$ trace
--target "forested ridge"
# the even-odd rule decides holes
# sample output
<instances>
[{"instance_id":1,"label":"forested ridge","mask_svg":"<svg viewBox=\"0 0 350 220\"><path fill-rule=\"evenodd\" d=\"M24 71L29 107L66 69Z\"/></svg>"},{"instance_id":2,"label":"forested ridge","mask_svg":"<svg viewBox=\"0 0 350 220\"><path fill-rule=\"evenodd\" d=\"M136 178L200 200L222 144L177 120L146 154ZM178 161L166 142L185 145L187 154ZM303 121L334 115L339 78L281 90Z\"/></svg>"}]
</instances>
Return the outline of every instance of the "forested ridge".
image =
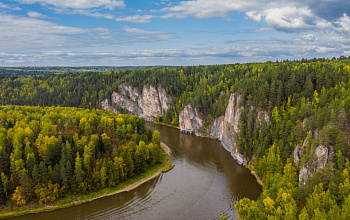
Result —
<instances>
[{"instance_id":1,"label":"forested ridge","mask_svg":"<svg viewBox=\"0 0 350 220\"><path fill-rule=\"evenodd\" d=\"M235 92L241 96L239 105L244 107L239 122L239 132L236 136L238 151L250 160L249 167L257 173L264 183L263 192L258 201L240 200L235 206L241 219L350 219L350 165L348 161L350 154L349 150L350 94L350 59L320 59L293 61L203 66L173 67L139 70L132 70L103 73L83 73L37 76L13 77L5 77L1 79L0 92L0 104L33 105L49 106L54 105L88 108L99 108L101 100L111 97L112 91L118 91L120 83L128 83L142 91L145 84L161 85L173 100L173 105L159 120L166 123L177 125L179 112L188 104L192 104L206 118L204 126L209 126L215 118L224 114L230 95ZM326 167L318 168L316 150L320 146L333 152ZM258 110L267 112L271 120L257 123L256 114ZM299 173L304 167L313 174L306 181L299 181ZM303 146L299 161L295 161L293 151L298 146Z\"/></svg>"},{"instance_id":2,"label":"forested ridge","mask_svg":"<svg viewBox=\"0 0 350 220\"><path fill-rule=\"evenodd\" d=\"M8 76L27 75L33 75L56 74L68 73L87 72L104 72L122 70L143 69L159 67L161 66L91 66L75 67L53 66L43 67L37 66L39 67L0 67L0 75Z\"/></svg>"},{"instance_id":3,"label":"forested ridge","mask_svg":"<svg viewBox=\"0 0 350 220\"><path fill-rule=\"evenodd\" d=\"M0 106L0 206L5 204L23 206L30 202L36 202L40 204L54 201L68 194L84 194L107 187L113 187L145 171L156 163L164 161L164 156L160 147L161 139L158 131L153 132L146 129L144 119L134 116L118 115L100 110L92 110L75 108L57 107L7 106Z\"/></svg>"}]
</instances>

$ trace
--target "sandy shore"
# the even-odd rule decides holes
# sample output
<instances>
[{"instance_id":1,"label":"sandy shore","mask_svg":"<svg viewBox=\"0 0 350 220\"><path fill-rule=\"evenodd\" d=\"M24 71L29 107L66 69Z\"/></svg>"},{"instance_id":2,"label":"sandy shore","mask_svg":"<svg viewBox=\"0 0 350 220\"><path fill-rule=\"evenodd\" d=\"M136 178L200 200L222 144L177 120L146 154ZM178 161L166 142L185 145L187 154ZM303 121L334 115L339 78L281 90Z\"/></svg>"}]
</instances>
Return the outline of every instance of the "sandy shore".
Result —
<instances>
[{"instance_id":1,"label":"sandy shore","mask_svg":"<svg viewBox=\"0 0 350 220\"><path fill-rule=\"evenodd\" d=\"M256 173L255 171L251 170L251 172L255 177L258 183L262 186L263 186L263 182L262 181Z\"/></svg>"},{"instance_id":2,"label":"sandy shore","mask_svg":"<svg viewBox=\"0 0 350 220\"><path fill-rule=\"evenodd\" d=\"M164 143L162 141L160 146L164 149L166 153L170 156L171 152L170 148Z\"/></svg>"}]
</instances>

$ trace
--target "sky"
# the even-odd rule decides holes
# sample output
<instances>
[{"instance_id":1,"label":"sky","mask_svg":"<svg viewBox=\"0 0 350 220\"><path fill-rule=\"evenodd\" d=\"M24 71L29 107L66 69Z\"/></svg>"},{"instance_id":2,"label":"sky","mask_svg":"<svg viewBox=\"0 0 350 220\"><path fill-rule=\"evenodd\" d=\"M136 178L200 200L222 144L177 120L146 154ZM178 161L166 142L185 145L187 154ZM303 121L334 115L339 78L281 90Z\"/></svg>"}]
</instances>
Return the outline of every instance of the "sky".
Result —
<instances>
[{"instance_id":1,"label":"sky","mask_svg":"<svg viewBox=\"0 0 350 220\"><path fill-rule=\"evenodd\" d=\"M168 0L0 0L0 66L133 66L156 65L195 65L261 62L267 61L338 57L342 55L350 56L350 0L344 0L239 0L192 0L188 1Z\"/></svg>"}]
</instances>

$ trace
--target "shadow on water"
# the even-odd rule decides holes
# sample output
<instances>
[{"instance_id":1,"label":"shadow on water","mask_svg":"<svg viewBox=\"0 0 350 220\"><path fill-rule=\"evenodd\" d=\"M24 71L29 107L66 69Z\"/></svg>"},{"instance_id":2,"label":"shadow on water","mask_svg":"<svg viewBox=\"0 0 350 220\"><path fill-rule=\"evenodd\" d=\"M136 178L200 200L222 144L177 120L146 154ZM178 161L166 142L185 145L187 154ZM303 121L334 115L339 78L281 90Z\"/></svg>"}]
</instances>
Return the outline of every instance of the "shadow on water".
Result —
<instances>
[{"instance_id":1,"label":"shadow on water","mask_svg":"<svg viewBox=\"0 0 350 220\"><path fill-rule=\"evenodd\" d=\"M221 145L219 141L211 139L198 137L194 135L182 133L177 129L160 125L148 124L148 127L153 130L159 130L162 136L162 141L170 147L171 151L172 162L175 166L173 170L147 182L134 190L103 198L94 201L90 203L46 213L35 214L17 217L12 219L22 219L35 220L48 219L52 220L59 219L153 219L217 219L223 211L231 220L237 218L233 205L237 200L246 197L253 199L257 199L261 192L261 186L257 183L255 178L247 168L238 164L231 156Z\"/></svg>"}]
</instances>

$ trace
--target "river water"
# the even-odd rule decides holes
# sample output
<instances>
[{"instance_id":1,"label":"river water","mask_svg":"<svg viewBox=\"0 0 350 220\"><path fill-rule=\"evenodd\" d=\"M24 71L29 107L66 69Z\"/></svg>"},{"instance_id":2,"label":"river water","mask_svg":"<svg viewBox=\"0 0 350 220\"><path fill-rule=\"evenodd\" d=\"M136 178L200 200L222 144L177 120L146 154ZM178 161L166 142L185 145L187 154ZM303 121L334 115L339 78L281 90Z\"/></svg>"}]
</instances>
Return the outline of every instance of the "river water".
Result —
<instances>
[{"instance_id":1,"label":"river water","mask_svg":"<svg viewBox=\"0 0 350 220\"><path fill-rule=\"evenodd\" d=\"M51 220L60 219L64 220L75 219L126 219L130 220L135 219L145 220L182 219L190 220L205 219L218 219L222 212L226 214L229 219L236 219L237 215L233 206L236 201L242 198L247 197L251 199L257 199L262 189L248 169L238 164L231 156L221 145L219 141L195 136L195 135L182 133L177 129L160 125L147 124L149 128L159 130L161 134L163 142L168 145L171 150L172 163L176 166L170 171L152 180L129 192L125 192L115 195L99 199L92 202L68 208L45 213L33 214L12 218L10 219L47 220Z\"/></svg>"}]
</instances>

